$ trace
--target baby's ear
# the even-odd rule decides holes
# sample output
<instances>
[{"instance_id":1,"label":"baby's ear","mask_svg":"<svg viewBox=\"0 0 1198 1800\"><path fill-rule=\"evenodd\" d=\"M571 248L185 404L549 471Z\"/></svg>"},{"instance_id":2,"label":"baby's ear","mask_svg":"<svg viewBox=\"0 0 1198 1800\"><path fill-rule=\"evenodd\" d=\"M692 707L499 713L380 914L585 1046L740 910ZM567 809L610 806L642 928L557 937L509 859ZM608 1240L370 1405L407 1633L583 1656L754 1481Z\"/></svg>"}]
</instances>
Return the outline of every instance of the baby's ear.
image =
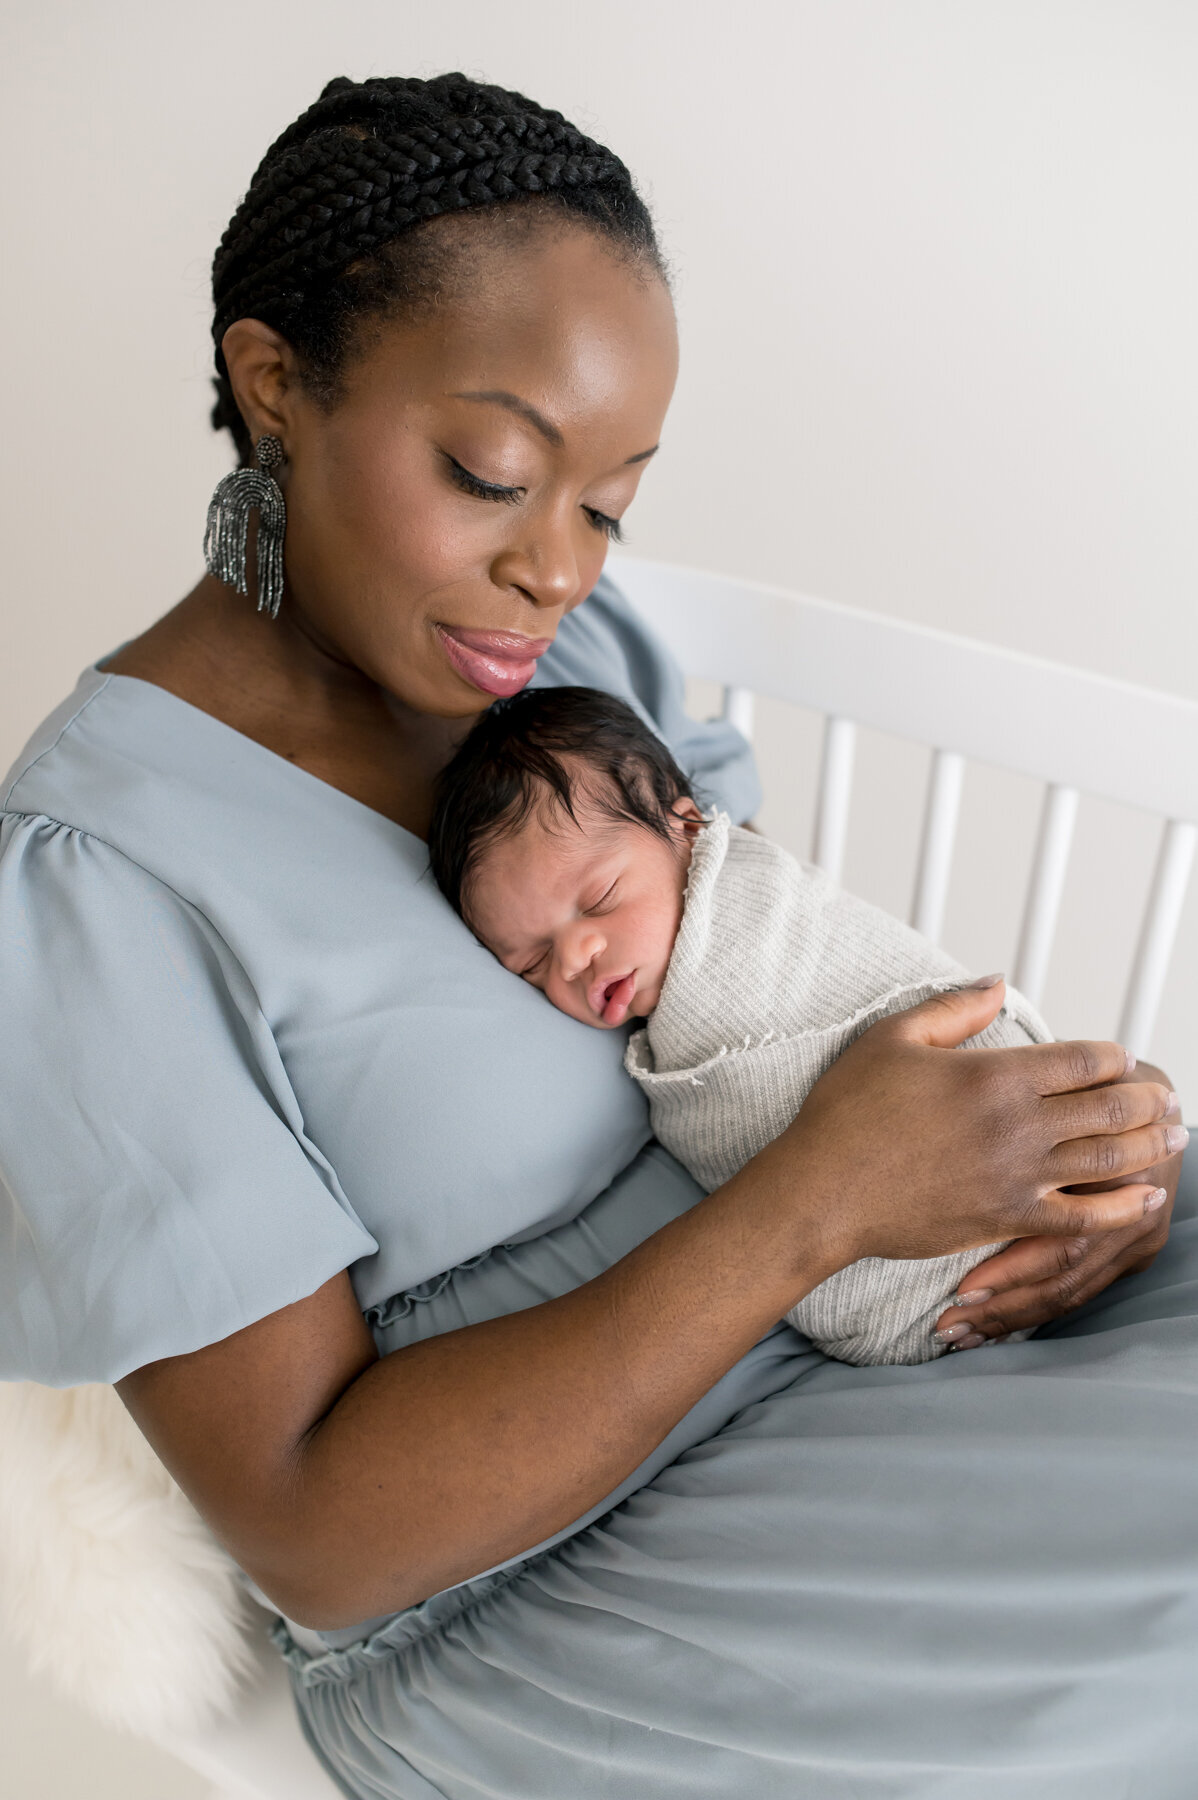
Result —
<instances>
[{"instance_id":1,"label":"baby's ear","mask_svg":"<svg viewBox=\"0 0 1198 1800\"><path fill-rule=\"evenodd\" d=\"M694 799L686 794L678 797L671 805L671 812L681 824L685 834L695 834L705 821Z\"/></svg>"}]
</instances>

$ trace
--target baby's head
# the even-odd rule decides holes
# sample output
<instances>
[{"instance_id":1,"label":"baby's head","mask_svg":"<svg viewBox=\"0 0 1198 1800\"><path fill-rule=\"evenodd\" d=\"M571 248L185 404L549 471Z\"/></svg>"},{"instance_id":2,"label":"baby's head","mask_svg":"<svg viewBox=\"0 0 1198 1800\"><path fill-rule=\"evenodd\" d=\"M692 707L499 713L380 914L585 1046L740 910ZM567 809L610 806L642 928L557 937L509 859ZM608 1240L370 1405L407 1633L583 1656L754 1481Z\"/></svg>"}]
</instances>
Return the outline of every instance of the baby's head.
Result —
<instances>
[{"instance_id":1,"label":"baby's head","mask_svg":"<svg viewBox=\"0 0 1198 1800\"><path fill-rule=\"evenodd\" d=\"M626 704L590 688L531 689L491 707L476 724L440 778L429 841L430 861L438 884L457 912L504 965L540 989L561 1011L598 1028L613 1028L656 1007L680 921L693 838L703 820L685 777L662 742Z\"/></svg>"}]
</instances>

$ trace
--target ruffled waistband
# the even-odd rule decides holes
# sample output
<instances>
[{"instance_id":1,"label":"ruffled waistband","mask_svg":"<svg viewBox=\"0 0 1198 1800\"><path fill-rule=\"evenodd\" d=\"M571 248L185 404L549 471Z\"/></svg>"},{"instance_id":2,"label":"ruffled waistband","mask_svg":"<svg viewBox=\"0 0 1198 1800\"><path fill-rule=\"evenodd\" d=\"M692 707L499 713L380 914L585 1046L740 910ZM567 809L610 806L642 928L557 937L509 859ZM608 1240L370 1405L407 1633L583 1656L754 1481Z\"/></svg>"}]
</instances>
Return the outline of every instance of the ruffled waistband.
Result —
<instances>
[{"instance_id":1,"label":"ruffled waistband","mask_svg":"<svg viewBox=\"0 0 1198 1800\"><path fill-rule=\"evenodd\" d=\"M529 1565L525 1561L450 1589L393 1616L358 1643L314 1653L296 1641L285 1619L278 1618L268 1634L301 1685L307 1687L347 1679L444 1627L507 1585Z\"/></svg>"}]
</instances>

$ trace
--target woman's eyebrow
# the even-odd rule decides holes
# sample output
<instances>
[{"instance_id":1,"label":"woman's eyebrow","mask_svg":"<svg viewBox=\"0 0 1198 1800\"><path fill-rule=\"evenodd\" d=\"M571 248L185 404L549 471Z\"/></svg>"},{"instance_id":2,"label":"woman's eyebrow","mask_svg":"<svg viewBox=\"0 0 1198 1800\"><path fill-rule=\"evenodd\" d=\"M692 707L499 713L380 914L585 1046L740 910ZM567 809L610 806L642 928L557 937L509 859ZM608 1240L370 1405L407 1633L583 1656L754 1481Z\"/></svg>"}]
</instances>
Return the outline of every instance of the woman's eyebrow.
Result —
<instances>
[{"instance_id":1,"label":"woman's eyebrow","mask_svg":"<svg viewBox=\"0 0 1198 1800\"><path fill-rule=\"evenodd\" d=\"M499 405L516 414L532 425L555 447L561 447L564 443L563 434L530 403L504 389L455 393L452 397L472 401Z\"/></svg>"},{"instance_id":2,"label":"woman's eyebrow","mask_svg":"<svg viewBox=\"0 0 1198 1800\"><path fill-rule=\"evenodd\" d=\"M561 431L526 400L506 390L455 392L451 397L476 402L499 405L530 423L551 445L561 448L565 442ZM646 460L654 454L659 446L655 445L626 459L625 466L632 465Z\"/></svg>"}]
</instances>

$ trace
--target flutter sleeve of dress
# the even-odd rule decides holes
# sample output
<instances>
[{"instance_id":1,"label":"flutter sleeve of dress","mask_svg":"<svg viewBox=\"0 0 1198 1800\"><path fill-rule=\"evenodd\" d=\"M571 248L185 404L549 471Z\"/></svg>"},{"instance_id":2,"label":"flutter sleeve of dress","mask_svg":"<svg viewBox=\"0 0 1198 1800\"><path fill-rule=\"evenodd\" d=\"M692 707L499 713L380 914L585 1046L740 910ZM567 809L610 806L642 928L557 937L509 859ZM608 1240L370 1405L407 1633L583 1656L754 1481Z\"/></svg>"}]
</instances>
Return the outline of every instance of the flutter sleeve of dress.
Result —
<instances>
[{"instance_id":1,"label":"flutter sleeve of dress","mask_svg":"<svg viewBox=\"0 0 1198 1800\"><path fill-rule=\"evenodd\" d=\"M56 1385L116 1381L138 1366L214 1342L306 1295L377 1245L347 1204L331 1171L306 1139L293 1094L249 982L226 945L198 910L107 843L44 817L8 814L0 827L0 1377Z\"/></svg>"}]
</instances>

